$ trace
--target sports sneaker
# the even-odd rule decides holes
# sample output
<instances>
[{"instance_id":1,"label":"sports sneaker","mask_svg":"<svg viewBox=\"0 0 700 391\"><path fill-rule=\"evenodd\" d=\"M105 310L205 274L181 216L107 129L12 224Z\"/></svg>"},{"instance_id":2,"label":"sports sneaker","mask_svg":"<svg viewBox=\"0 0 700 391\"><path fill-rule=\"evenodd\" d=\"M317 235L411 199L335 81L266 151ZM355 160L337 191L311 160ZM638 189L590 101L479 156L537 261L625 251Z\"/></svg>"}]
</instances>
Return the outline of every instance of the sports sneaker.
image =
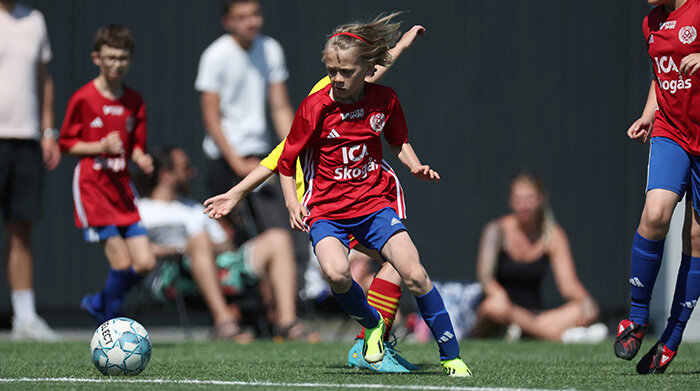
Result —
<instances>
[{"instance_id":1,"label":"sports sneaker","mask_svg":"<svg viewBox=\"0 0 700 391\"><path fill-rule=\"evenodd\" d=\"M86 312L93 317L97 325L100 325L109 319L106 315L101 308L97 308L92 305L92 299L94 295L87 294L82 298L80 306L81 310Z\"/></svg>"},{"instance_id":2,"label":"sports sneaker","mask_svg":"<svg viewBox=\"0 0 700 391\"><path fill-rule=\"evenodd\" d=\"M348 366L356 368L364 368L383 373L408 373L410 370L397 361L395 356L386 353L384 357L381 361L374 363L369 363L363 358L362 349L364 343L362 339L356 339L348 354Z\"/></svg>"},{"instance_id":3,"label":"sports sneaker","mask_svg":"<svg viewBox=\"0 0 700 391\"><path fill-rule=\"evenodd\" d=\"M644 355L635 368L639 374L660 374L664 373L668 366L676 355L678 352L671 351L664 343L659 341L651 349L648 353Z\"/></svg>"},{"instance_id":4,"label":"sports sneaker","mask_svg":"<svg viewBox=\"0 0 700 391\"><path fill-rule=\"evenodd\" d=\"M51 342L59 342L61 339L58 334L53 331L42 318L38 316L28 319L19 319L15 317L12 322L11 339L17 341L22 341Z\"/></svg>"},{"instance_id":5,"label":"sports sneaker","mask_svg":"<svg viewBox=\"0 0 700 391\"><path fill-rule=\"evenodd\" d=\"M375 363L381 361L384 357L385 354L383 337L385 330L385 323L380 315L377 326L370 329L365 327L365 332L363 348L363 358L369 363Z\"/></svg>"},{"instance_id":6,"label":"sports sneaker","mask_svg":"<svg viewBox=\"0 0 700 391\"><path fill-rule=\"evenodd\" d=\"M416 370L420 369L420 367L410 362L401 356L399 355L399 351L395 349L396 343L396 339L395 337L390 341L385 341L385 350L387 355L390 356L403 367L410 371Z\"/></svg>"},{"instance_id":7,"label":"sports sneaker","mask_svg":"<svg viewBox=\"0 0 700 391\"><path fill-rule=\"evenodd\" d=\"M640 347L647 328L647 326L638 324L627 319L623 319L618 326L616 339L614 345L614 351L616 356L626 360L630 360L635 357Z\"/></svg>"},{"instance_id":8,"label":"sports sneaker","mask_svg":"<svg viewBox=\"0 0 700 391\"><path fill-rule=\"evenodd\" d=\"M466 364L460 357L453 358L455 359L441 361L441 364L446 374L450 377L470 377L474 376Z\"/></svg>"}]
</instances>

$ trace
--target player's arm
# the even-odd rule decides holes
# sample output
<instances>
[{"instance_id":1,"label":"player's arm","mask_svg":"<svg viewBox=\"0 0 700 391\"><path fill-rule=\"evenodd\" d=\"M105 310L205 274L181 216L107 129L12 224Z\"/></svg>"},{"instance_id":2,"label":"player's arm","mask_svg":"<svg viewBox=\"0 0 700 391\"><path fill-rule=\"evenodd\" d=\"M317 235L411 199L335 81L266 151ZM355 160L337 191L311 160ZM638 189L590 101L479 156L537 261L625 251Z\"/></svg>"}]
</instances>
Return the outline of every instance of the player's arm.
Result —
<instances>
[{"instance_id":1,"label":"player's arm","mask_svg":"<svg viewBox=\"0 0 700 391\"><path fill-rule=\"evenodd\" d=\"M238 183L225 193L212 197L204 201L204 213L210 217L218 219L230 213L233 208L246 196L254 189L274 174L274 171L262 165L259 165Z\"/></svg>"},{"instance_id":2,"label":"player's arm","mask_svg":"<svg viewBox=\"0 0 700 391\"><path fill-rule=\"evenodd\" d=\"M90 142L86 141L76 141L67 151L69 154L77 156L93 156L105 154L108 155L118 155L123 152L123 145L118 131L111 131L106 137L99 141Z\"/></svg>"},{"instance_id":3,"label":"player's arm","mask_svg":"<svg viewBox=\"0 0 700 391\"><path fill-rule=\"evenodd\" d=\"M146 125L146 106L142 103L137 111L134 131L132 133L132 143L133 147L132 149L131 160L140 168L142 172L148 175L152 173L154 168L153 165L153 159L146 151L147 130Z\"/></svg>"},{"instance_id":4,"label":"player's arm","mask_svg":"<svg viewBox=\"0 0 700 391\"><path fill-rule=\"evenodd\" d=\"M438 172L430 168L430 166L422 164L410 144L407 142L399 146L397 145L389 144L391 150L405 166L409 168L412 174L418 178L427 181L433 181L440 182L440 177Z\"/></svg>"},{"instance_id":5,"label":"player's arm","mask_svg":"<svg viewBox=\"0 0 700 391\"><path fill-rule=\"evenodd\" d=\"M404 34L394 47L389 50L389 52L392 56L394 60L393 65L403 52L409 49L414 42L417 36L424 35L426 30L423 26L415 25ZM391 66L378 66L375 67L375 71L373 75L365 79L367 82L376 83L384 76Z\"/></svg>"},{"instance_id":6,"label":"player's arm","mask_svg":"<svg viewBox=\"0 0 700 391\"><path fill-rule=\"evenodd\" d=\"M202 91L200 97L200 102L204 126L207 133L213 140L221 152L223 158L231 168L238 176L243 177L253 170L258 163L257 159L246 159L235 152L225 137L221 123L220 102L219 93L207 91Z\"/></svg>"},{"instance_id":7,"label":"player's arm","mask_svg":"<svg viewBox=\"0 0 700 391\"><path fill-rule=\"evenodd\" d=\"M627 134L630 139L637 140L642 143L646 142L650 136L653 129L654 114L656 109L658 108L658 105L655 93L655 81L651 81L646 103L642 114L628 129Z\"/></svg>"},{"instance_id":8,"label":"player's arm","mask_svg":"<svg viewBox=\"0 0 700 391\"><path fill-rule=\"evenodd\" d=\"M281 82L277 83L270 83L268 90L268 96L270 107L270 113L274 126L276 132L280 140L285 139L289 131L294 117L294 112L289 97L287 88L285 82Z\"/></svg>"},{"instance_id":9,"label":"player's arm","mask_svg":"<svg viewBox=\"0 0 700 391\"><path fill-rule=\"evenodd\" d=\"M54 84L53 79L45 63L41 62L37 65L37 73L41 113L41 129L45 131L41 139L41 147L43 160L47 169L52 170L60 163L60 152L56 138L56 136L54 128L54 112L53 108L54 102Z\"/></svg>"},{"instance_id":10,"label":"player's arm","mask_svg":"<svg viewBox=\"0 0 700 391\"><path fill-rule=\"evenodd\" d=\"M296 192L296 183L294 175L296 174L296 161L301 153L308 144L314 133L314 126L315 120L307 118L307 107L302 103L295 116L289 134L286 139L285 144L278 163L278 167L281 184L286 205L288 209L290 218L290 224L293 229L301 231L308 231L303 219L309 216L309 211L299 202Z\"/></svg>"}]
</instances>

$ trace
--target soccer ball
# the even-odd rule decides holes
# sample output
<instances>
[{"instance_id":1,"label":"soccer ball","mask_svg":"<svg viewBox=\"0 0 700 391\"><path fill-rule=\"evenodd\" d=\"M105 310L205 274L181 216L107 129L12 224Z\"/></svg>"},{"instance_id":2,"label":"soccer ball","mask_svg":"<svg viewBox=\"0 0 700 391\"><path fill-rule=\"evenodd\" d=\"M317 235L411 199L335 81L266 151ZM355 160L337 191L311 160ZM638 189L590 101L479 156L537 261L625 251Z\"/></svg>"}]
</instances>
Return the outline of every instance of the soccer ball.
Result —
<instances>
[{"instance_id":1,"label":"soccer ball","mask_svg":"<svg viewBox=\"0 0 700 391\"><path fill-rule=\"evenodd\" d=\"M123 375L136 375L142 372L149 362L151 353L151 342L147 331L141 324L134 320L124 317L120 317L106 321L97 328L90 343L90 351L93 363L101 373L108 376Z\"/></svg>"}]
</instances>

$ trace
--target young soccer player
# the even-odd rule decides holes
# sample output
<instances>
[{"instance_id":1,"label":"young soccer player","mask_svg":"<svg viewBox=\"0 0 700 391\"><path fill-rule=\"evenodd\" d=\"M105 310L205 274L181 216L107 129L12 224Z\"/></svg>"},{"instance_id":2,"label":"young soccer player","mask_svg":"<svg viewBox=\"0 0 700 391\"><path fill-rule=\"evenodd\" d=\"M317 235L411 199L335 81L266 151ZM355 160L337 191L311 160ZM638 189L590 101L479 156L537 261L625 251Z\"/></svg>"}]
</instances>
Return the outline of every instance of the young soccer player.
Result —
<instances>
[{"instance_id":1,"label":"young soccer player","mask_svg":"<svg viewBox=\"0 0 700 391\"><path fill-rule=\"evenodd\" d=\"M631 307L629 317L620 322L614 348L616 356L630 361L637 354L647 328L650 298L663 255L664 243L675 206L686 193L687 199L681 259L671 311L666 328L659 339L637 364L637 372L641 374L663 373L676 355L684 329L700 294L700 179L700 97L698 93L700 58L700 43L697 33L700 28L700 0L648 0L649 4L657 6L645 17L642 27L655 76L651 84L642 116L631 125L627 132L628 136L643 143L651 137L646 199L639 226L633 240L631 260Z\"/></svg>"},{"instance_id":2,"label":"young soccer player","mask_svg":"<svg viewBox=\"0 0 700 391\"><path fill-rule=\"evenodd\" d=\"M387 354L380 363L367 363L361 355L364 335L364 328L348 354L348 362L350 366L370 369L381 372L406 372L419 368L400 356L389 339L392 325L398 310L398 303L401 296L401 278L389 262L384 262L381 268L374 278L369 288L369 303L379 311L387 327L384 335L385 347ZM220 218L228 213L251 191L277 172L279 158L286 142L284 140L262 161L259 166L235 186L225 193L211 198L205 201L205 212L212 218ZM418 35L422 35L426 32L424 26L416 25L407 31L392 49L388 49L394 61L406 50L410 48ZM394 187L391 193L396 195L393 206L401 218L405 218L405 206L403 200L403 192L396 176L387 163L383 162L387 170L383 173L388 176ZM305 192L304 175L297 161L297 176L296 180L297 196L300 202ZM377 65L372 75L365 78L367 82L378 82L392 64ZM376 260L383 261L382 257L374 250L369 250L353 239L350 243L350 247L365 253ZM310 95L330 85L330 78L326 75L311 90Z\"/></svg>"},{"instance_id":3,"label":"young soccer player","mask_svg":"<svg viewBox=\"0 0 700 391\"><path fill-rule=\"evenodd\" d=\"M391 184L381 163L383 159L380 136L382 132L393 153L421 180L440 181L438 173L420 162L408 141L406 124L400 104L393 90L376 84L366 83L364 79L374 71L374 65L391 64L389 45L397 39L399 23L391 23L395 13L364 24L350 24L339 27L326 43L323 58L331 81L330 85L305 99L297 111L279 163L280 177L292 228L309 232L324 276L342 307L365 328L363 355L367 363L379 362L384 356L383 335L386 327L381 316L368 302L358 284L352 280L347 259L349 243L348 236L353 235L363 246L377 251L393 265L411 293L415 296L422 315L437 340L443 369L450 376L471 376L471 372L459 355L459 348L448 313L441 298L420 262L418 253L397 213L392 207ZM300 157L308 188L301 204L295 195L295 160Z\"/></svg>"},{"instance_id":4,"label":"young soccer player","mask_svg":"<svg viewBox=\"0 0 700 391\"><path fill-rule=\"evenodd\" d=\"M81 308L93 316L98 324L121 314L125 293L138 282L141 276L149 272L155 265L155 258L150 249L146 230L140 222L126 159L131 159L145 174L153 171L152 157L146 153L146 118L145 105L140 95L122 82L133 59L134 39L130 30L123 26L111 24L100 28L96 33L92 61L99 69L99 75L74 93L69 102L59 140L62 151L81 157L74 171L73 185L75 224L84 231L84 237L87 242L98 242L103 246L110 268L104 288L94 295L86 295L81 302Z\"/></svg>"}]
</instances>

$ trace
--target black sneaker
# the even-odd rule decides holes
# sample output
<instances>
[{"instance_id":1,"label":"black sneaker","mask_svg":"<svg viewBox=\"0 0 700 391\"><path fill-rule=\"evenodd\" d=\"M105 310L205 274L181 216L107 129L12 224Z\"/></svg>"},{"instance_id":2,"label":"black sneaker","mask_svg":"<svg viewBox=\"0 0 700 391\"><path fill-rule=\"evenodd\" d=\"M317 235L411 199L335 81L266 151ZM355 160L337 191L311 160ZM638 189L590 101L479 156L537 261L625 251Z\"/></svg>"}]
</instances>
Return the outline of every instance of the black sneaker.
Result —
<instances>
[{"instance_id":1,"label":"black sneaker","mask_svg":"<svg viewBox=\"0 0 700 391\"><path fill-rule=\"evenodd\" d=\"M672 351L662 342L657 342L648 353L644 355L635 368L639 374L660 374L664 373L668 366L676 355L677 352Z\"/></svg>"},{"instance_id":2,"label":"black sneaker","mask_svg":"<svg viewBox=\"0 0 700 391\"><path fill-rule=\"evenodd\" d=\"M626 360L630 360L635 357L641 346L642 340L647 330L647 326L638 324L627 319L623 319L618 326L616 339L614 345L614 351L616 356Z\"/></svg>"}]
</instances>

